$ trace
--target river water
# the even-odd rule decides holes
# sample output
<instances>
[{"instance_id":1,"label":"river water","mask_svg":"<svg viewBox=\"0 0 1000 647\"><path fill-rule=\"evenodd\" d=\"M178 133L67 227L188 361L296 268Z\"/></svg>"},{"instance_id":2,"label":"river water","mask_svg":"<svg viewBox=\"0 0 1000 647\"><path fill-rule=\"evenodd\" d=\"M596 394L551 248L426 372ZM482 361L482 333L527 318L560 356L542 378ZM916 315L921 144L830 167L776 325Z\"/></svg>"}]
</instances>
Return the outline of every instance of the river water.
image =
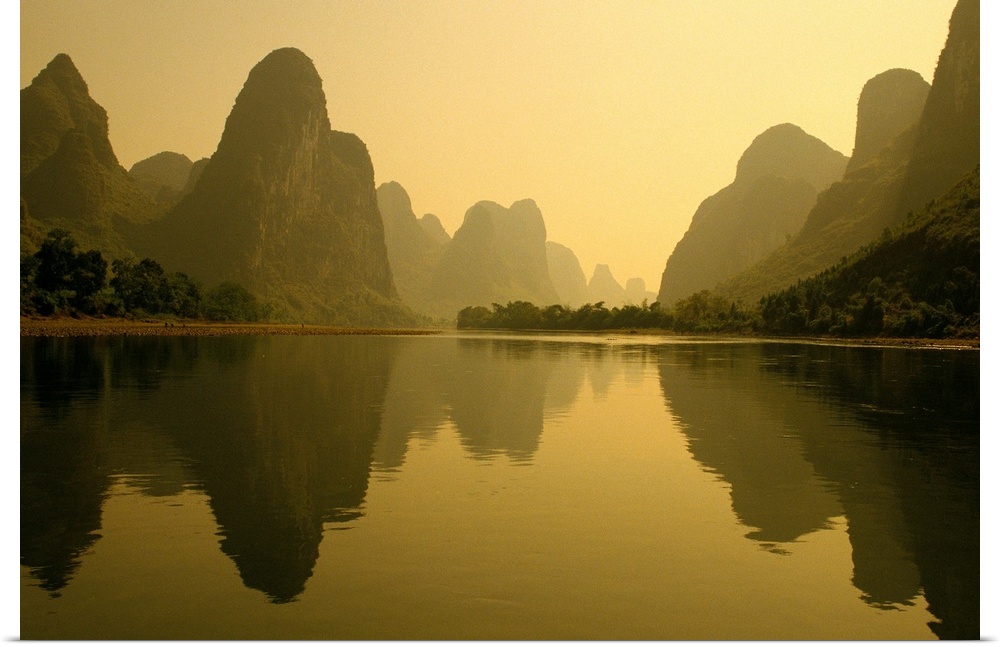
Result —
<instances>
[{"instance_id":1,"label":"river water","mask_svg":"<svg viewBox=\"0 0 1000 647\"><path fill-rule=\"evenodd\" d=\"M21 339L21 638L112 639L925 639L979 637L979 352L624 335L445 334L429 336Z\"/></svg>"}]
</instances>

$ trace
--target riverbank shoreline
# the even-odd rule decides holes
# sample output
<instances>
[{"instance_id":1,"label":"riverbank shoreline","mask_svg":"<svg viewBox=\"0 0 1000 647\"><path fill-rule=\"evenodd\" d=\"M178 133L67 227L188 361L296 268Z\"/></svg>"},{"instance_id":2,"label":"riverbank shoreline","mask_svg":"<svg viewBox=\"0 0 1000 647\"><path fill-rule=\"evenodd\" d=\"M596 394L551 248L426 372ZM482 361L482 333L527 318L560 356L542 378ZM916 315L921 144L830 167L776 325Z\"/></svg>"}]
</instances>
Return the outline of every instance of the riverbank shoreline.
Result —
<instances>
[{"instance_id":1,"label":"riverbank shoreline","mask_svg":"<svg viewBox=\"0 0 1000 647\"><path fill-rule=\"evenodd\" d=\"M430 329L358 328L297 324L259 323L215 323L200 321L179 321L150 319L134 320L115 318L32 318L22 317L20 323L20 337L88 337L111 336L196 336L207 337L228 336L321 335L431 335L440 333L441 329Z\"/></svg>"},{"instance_id":2,"label":"riverbank shoreline","mask_svg":"<svg viewBox=\"0 0 1000 647\"><path fill-rule=\"evenodd\" d=\"M342 335L434 335L453 330L444 328L400 328L359 328L298 324L260 323L213 323L200 321L167 320L153 319L133 320L120 318L22 317L20 321L20 337L86 337L109 336L205 336ZM577 331L471 330L466 332L520 333L537 334L578 333L654 336L715 339L724 338L747 340L796 342L823 344L980 350L980 339L874 338L842 338L838 337L792 336L785 337L721 334L687 334L655 329Z\"/></svg>"}]
</instances>

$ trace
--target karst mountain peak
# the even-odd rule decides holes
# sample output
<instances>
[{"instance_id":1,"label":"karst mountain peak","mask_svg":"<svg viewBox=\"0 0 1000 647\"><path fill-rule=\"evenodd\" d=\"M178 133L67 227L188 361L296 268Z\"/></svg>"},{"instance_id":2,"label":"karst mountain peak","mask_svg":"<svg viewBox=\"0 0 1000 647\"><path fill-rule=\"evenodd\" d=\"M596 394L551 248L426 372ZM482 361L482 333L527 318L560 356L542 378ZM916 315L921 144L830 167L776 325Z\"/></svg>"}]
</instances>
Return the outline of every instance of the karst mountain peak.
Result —
<instances>
[{"instance_id":1,"label":"karst mountain peak","mask_svg":"<svg viewBox=\"0 0 1000 647\"><path fill-rule=\"evenodd\" d=\"M283 48L270 53L251 69L226 122L217 150L206 165L196 185L164 219L144 235L145 247L171 267L184 268L197 278L210 282L237 281L271 302L286 316L327 323L410 319L398 298L387 256L384 229L377 205L373 166L365 144L355 135L331 130L322 81L312 61L299 49Z\"/></svg>"}]
</instances>

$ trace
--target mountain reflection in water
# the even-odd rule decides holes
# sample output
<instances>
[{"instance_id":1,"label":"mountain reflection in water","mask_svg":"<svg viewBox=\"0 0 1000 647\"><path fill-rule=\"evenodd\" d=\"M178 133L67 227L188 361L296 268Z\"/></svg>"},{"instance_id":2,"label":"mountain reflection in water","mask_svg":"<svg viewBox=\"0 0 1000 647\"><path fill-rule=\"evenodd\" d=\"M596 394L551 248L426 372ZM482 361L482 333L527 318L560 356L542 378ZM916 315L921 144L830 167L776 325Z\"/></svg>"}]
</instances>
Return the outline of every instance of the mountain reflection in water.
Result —
<instances>
[{"instance_id":1,"label":"mountain reflection in water","mask_svg":"<svg viewBox=\"0 0 1000 647\"><path fill-rule=\"evenodd\" d=\"M661 385L669 407L680 421L693 457L732 486L733 509L741 522L752 529L747 535L772 551L822 527L841 513L847 518L854 563L853 582L868 603L885 608L909 604L922 590L933 614L942 620L931 627L943 639L979 636L979 398L978 353L787 344L758 345L716 345L700 348L662 347L659 363Z\"/></svg>"},{"instance_id":2,"label":"mountain reflection in water","mask_svg":"<svg viewBox=\"0 0 1000 647\"><path fill-rule=\"evenodd\" d=\"M906 607L922 595L935 619L930 629L941 638L967 638L979 635L979 352L927 351L770 343L624 343L592 338L482 335L449 337L301 337L21 339L21 561L39 586L55 597L67 588L102 536L102 511L116 483L125 483L147 497L169 497L185 491L204 492L218 528L218 546L234 563L244 585L277 604L298 601L316 570L325 530L350 528L365 516L371 476L391 480L404 472L413 443L433 443L443 429L453 428L465 457L488 465L503 460L518 469L533 469L549 424L573 424L576 407L589 398L603 404L619 382L636 384L658 378L663 400L695 461L729 487L733 512L748 541L780 556L805 537L845 519L854 563L850 580L867 603L878 610Z\"/></svg>"}]
</instances>

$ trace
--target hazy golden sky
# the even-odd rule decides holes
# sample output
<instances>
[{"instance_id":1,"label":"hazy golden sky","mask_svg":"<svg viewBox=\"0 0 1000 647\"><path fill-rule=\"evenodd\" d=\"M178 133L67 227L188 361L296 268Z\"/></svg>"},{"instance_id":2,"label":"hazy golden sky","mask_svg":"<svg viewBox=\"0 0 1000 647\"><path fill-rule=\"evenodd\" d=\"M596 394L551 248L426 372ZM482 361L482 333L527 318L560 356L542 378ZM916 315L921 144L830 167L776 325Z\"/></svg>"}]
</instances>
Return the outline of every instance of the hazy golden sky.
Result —
<instances>
[{"instance_id":1,"label":"hazy golden sky","mask_svg":"<svg viewBox=\"0 0 1000 647\"><path fill-rule=\"evenodd\" d=\"M496 1L168 0L22 0L21 5L21 88L59 52L70 54L95 99L109 112L111 142L124 167L164 150L177 151L195 159L213 154L231 107L250 69L271 50L293 45L312 58L323 80L332 128L357 134L369 146L378 183L397 180L410 194L416 214L435 213L452 234L471 205L486 198L507 206L520 198L535 198L545 217L549 238L574 249L589 280L596 263L607 263L620 283L638 275L654 293L667 259L701 201L732 181L737 160L756 135L776 124L790 121L848 156L852 150L857 98L866 80L895 66L913 69L931 82L955 0L705 0L599 1L569 0Z\"/></svg>"}]
</instances>

